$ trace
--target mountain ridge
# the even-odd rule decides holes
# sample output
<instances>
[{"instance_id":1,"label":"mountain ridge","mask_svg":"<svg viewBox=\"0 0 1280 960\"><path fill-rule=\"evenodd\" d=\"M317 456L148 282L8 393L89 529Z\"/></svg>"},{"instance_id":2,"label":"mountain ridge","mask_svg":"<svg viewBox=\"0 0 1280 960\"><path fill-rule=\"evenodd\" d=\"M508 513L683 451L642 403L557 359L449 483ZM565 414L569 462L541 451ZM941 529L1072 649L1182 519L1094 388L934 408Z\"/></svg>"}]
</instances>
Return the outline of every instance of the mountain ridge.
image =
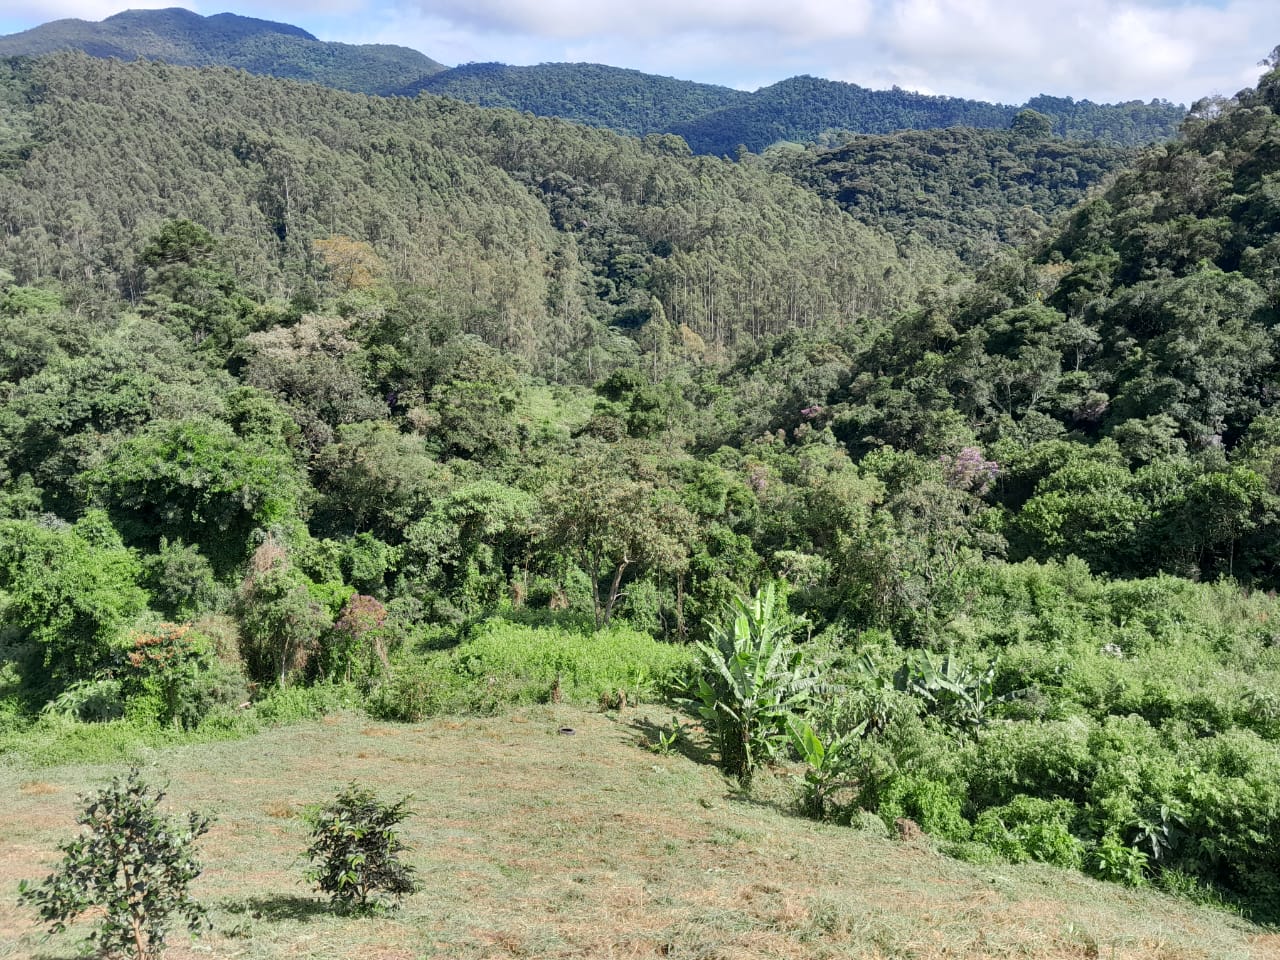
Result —
<instances>
[{"instance_id":1,"label":"mountain ridge","mask_svg":"<svg viewBox=\"0 0 1280 960\"><path fill-rule=\"evenodd\" d=\"M776 142L815 142L833 134L874 134L962 126L1007 129L1020 109L1035 109L1049 116L1057 135L1133 147L1170 138L1187 112L1181 105L1160 101L1107 104L1041 95L1019 106L897 90L878 90L801 74L750 92L595 63L545 63L527 66L480 62L448 68L411 48L388 45L354 45L321 41L299 27L227 13L205 17L180 8L155 11L124 11L97 23L61 19L0 39L0 56L39 55L70 48L100 57L159 59L181 66L231 66L253 73L314 82L352 92L408 96L428 92L483 106L499 106L569 120L629 135L674 134L683 137L695 154L734 156L741 146L757 154Z\"/></svg>"},{"instance_id":2,"label":"mountain ridge","mask_svg":"<svg viewBox=\"0 0 1280 960\"><path fill-rule=\"evenodd\" d=\"M54 20L20 33L0 37L0 56L37 56L71 49L102 58L163 60L178 66L230 66L257 74L313 82L353 92L386 95L446 67L409 47L381 44L359 45L322 41L300 27L226 12L205 17L179 7L161 10L127 10L96 22L73 19Z\"/></svg>"}]
</instances>

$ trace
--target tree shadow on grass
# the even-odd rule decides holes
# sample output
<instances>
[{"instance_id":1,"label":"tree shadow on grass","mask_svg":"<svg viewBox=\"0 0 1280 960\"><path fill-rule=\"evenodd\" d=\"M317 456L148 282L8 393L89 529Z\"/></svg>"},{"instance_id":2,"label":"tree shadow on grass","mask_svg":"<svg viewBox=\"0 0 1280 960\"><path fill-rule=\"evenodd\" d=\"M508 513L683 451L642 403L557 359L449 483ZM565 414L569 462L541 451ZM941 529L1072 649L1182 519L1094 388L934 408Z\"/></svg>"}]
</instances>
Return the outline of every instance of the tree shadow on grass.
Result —
<instances>
[{"instance_id":1,"label":"tree shadow on grass","mask_svg":"<svg viewBox=\"0 0 1280 960\"><path fill-rule=\"evenodd\" d=\"M253 897L223 902L222 909L230 914L255 920L261 920L273 923L288 920L307 922L316 918L329 915L333 912L330 903L316 898L293 895L276 895Z\"/></svg>"},{"instance_id":2,"label":"tree shadow on grass","mask_svg":"<svg viewBox=\"0 0 1280 960\"><path fill-rule=\"evenodd\" d=\"M680 735L670 747L671 752L676 753L698 764L711 766L715 765L713 751L701 736L700 729L696 740L684 723L684 718L680 718L681 722ZM656 749L660 744L660 735L671 733L671 726L655 723L647 717L632 717L627 726L640 735L641 742Z\"/></svg>"}]
</instances>

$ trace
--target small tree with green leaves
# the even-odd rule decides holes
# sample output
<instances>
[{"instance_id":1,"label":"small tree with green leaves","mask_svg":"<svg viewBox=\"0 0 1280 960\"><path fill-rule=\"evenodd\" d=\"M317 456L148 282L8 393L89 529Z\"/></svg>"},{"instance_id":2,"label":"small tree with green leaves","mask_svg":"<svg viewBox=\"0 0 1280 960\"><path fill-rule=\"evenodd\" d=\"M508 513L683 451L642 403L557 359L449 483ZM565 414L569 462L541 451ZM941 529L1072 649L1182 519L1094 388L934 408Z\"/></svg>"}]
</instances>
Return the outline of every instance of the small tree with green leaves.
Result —
<instances>
[{"instance_id":1,"label":"small tree with green leaves","mask_svg":"<svg viewBox=\"0 0 1280 960\"><path fill-rule=\"evenodd\" d=\"M118 777L96 795L82 798L86 805L76 821L88 830L60 848L65 855L62 865L37 886L24 881L19 886L21 902L35 906L52 933L64 932L68 922L96 907L103 912L89 939L101 956L122 956L136 960L158 960L174 920L181 920L194 935L209 926L204 908L190 896L189 886L202 871L193 854L194 841L208 830L211 819L191 811L184 820L171 820L158 812L165 792L146 784L135 767L123 778Z\"/></svg>"},{"instance_id":2,"label":"small tree with green leaves","mask_svg":"<svg viewBox=\"0 0 1280 960\"><path fill-rule=\"evenodd\" d=\"M372 792L352 782L329 803L309 814L312 841L307 853L314 866L307 871L307 879L328 895L335 906L358 913L370 913L415 892L418 888L414 868L401 860L401 855L407 848L400 839L396 827L409 816L409 796L392 803L381 803Z\"/></svg>"}]
</instances>

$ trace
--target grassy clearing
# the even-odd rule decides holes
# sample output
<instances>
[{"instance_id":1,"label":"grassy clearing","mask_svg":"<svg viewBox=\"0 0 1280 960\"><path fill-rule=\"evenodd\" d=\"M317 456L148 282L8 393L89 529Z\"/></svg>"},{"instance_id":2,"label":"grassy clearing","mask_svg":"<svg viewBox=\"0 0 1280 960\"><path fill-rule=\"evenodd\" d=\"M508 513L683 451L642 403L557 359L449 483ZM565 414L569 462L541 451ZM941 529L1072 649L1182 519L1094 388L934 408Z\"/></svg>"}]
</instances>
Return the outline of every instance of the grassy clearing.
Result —
<instances>
[{"instance_id":1,"label":"grassy clearing","mask_svg":"<svg viewBox=\"0 0 1280 960\"><path fill-rule=\"evenodd\" d=\"M489 718L445 719L404 727L347 714L264 732L243 741L171 747L143 756L147 776L171 781L170 804L215 812L219 819L201 847L206 868L195 893L211 907L216 931L194 944L179 939L169 955L175 958L412 958L617 957L1117 958L1121 960L1259 959L1280 956L1280 938L1233 917L1150 893L1130 891L1043 866L978 867L941 857L924 843L901 843L789 816L772 803L743 799L714 768L681 755L657 756L639 746L669 714L643 710L604 714L563 706L537 706ZM383 920L336 917L300 880L306 828L297 815L303 805L329 798L352 777L389 796L412 792L416 813L404 830L425 886L401 911ZM54 863L56 843L70 834L77 795L119 770L104 765L12 766L0 771L0 800L7 814L0 846L0 891L12 891L20 877L39 877ZM74 937L46 941L9 894L0 896L0 957L69 960L76 955ZM784 796L785 785L764 775L757 787L763 796Z\"/></svg>"}]
</instances>

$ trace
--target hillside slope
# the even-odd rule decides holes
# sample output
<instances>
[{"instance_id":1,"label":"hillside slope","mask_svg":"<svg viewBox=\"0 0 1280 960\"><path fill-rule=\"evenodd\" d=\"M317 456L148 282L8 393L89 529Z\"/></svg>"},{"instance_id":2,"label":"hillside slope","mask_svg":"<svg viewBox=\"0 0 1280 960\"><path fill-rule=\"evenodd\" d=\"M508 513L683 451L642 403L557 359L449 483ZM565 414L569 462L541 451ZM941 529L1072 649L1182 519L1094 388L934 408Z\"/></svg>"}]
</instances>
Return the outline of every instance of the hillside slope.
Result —
<instances>
[{"instance_id":1,"label":"hillside slope","mask_svg":"<svg viewBox=\"0 0 1280 960\"><path fill-rule=\"evenodd\" d=\"M486 64L465 65L432 76L401 91L411 94L422 89L483 105L506 106L544 116L557 116L626 133L672 132L683 137L695 153L734 156L740 145L756 153L779 141L813 142L834 131L885 134L907 129L934 129L955 126L1007 129L1021 107L897 90L872 90L854 84L800 76L748 93L593 64L550 63L527 67ZM1041 96L1024 105L1051 117L1055 134L1076 139L1094 139L1116 145L1138 145L1170 138L1186 111L1180 106L1156 101L1108 105Z\"/></svg>"},{"instance_id":2,"label":"hillside slope","mask_svg":"<svg viewBox=\"0 0 1280 960\"><path fill-rule=\"evenodd\" d=\"M228 66L254 73L307 81L355 92L388 93L446 68L415 50L395 45L355 45L322 41L296 26L225 13L204 17L179 7L165 10L129 10L96 22L73 19L56 20L17 34L0 37L0 56L36 56L63 50L78 50L97 57L112 57L124 60L151 59L186 66Z\"/></svg>"},{"instance_id":3,"label":"hillside slope","mask_svg":"<svg viewBox=\"0 0 1280 960\"><path fill-rule=\"evenodd\" d=\"M769 166L836 202L860 221L886 229L898 240L924 242L956 252L970 262L1005 245L1025 243L1138 155L1134 150L1095 141L1068 140L1041 131L995 130L956 127L943 130L907 131L886 135L860 135L837 149L826 151L781 149L768 154ZM1018 116L1047 125L1043 114L1025 113Z\"/></svg>"},{"instance_id":4,"label":"hillside slope","mask_svg":"<svg viewBox=\"0 0 1280 960\"><path fill-rule=\"evenodd\" d=\"M349 716L270 731L247 741L172 749L151 756L147 777L171 781L169 806L217 813L214 829L198 846L206 869L193 892L212 908L213 930L197 946L198 952L266 960L304 953L313 958L450 956L458 958L555 957L913 958L1122 957L1126 960L1264 960L1280 948L1278 938L1232 916L1143 891L1125 890L1044 866L976 867L937 855L924 841L900 843L844 827L817 824L787 814L785 780L773 781L755 802L742 798L713 768L678 755L656 757L641 747L649 721L640 711L613 718L566 708L536 708L492 719L446 719L415 726L389 726ZM329 798L352 778L388 797L412 794L414 813L404 830L424 887L390 918L336 917L300 883L307 829L298 815L306 805ZM57 842L73 833L74 797L104 780L102 766L0 770L0 798L8 812L5 838L0 844L0 883L9 889L53 865ZM0 899L0 937L23 955L45 950L29 918L9 897ZM72 937L63 937L56 956L70 955Z\"/></svg>"},{"instance_id":5,"label":"hillside slope","mask_svg":"<svg viewBox=\"0 0 1280 960\"><path fill-rule=\"evenodd\" d=\"M589 63L557 63L528 66L511 66L499 63L465 64L428 77L403 92L411 94L422 91L450 97L483 106L496 106L529 111L540 116L552 116L639 136L665 132L679 124L691 122L707 113L747 101L751 95L734 89L646 74L639 71Z\"/></svg>"},{"instance_id":6,"label":"hillside slope","mask_svg":"<svg viewBox=\"0 0 1280 960\"><path fill-rule=\"evenodd\" d=\"M134 296L141 278L136 253L165 218L187 216L231 243L242 277L285 298L306 287L316 268L314 241L337 235L371 243L397 280L429 285L464 328L505 349L528 353L533 341L576 342L564 325L594 320L634 326L648 318L656 297L669 320L688 325L711 344L818 323L875 315L906 302L927 268L910 268L886 236L858 224L809 192L761 169L694 156L673 136L640 141L567 123L478 108L443 98L372 98L221 70L198 71L153 63L123 64L71 53L35 61L1 64L0 153L10 167L0 201L0 221L13 226L0 240L0 261L25 283L56 276L104 293Z\"/></svg>"}]
</instances>

